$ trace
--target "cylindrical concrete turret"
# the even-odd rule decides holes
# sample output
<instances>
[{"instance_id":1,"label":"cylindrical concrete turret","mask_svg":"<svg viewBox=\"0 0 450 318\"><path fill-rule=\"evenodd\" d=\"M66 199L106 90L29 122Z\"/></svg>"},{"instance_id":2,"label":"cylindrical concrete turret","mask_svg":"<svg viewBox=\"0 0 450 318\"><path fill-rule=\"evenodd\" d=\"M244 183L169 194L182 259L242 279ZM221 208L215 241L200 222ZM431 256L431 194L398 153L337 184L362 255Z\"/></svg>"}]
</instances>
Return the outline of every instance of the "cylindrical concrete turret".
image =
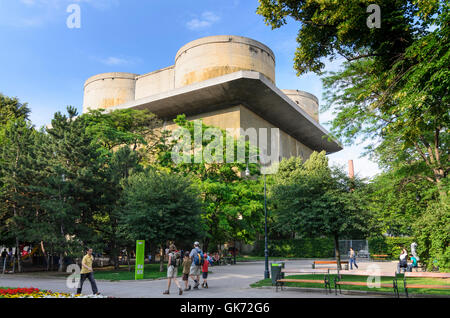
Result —
<instances>
[{"instance_id":1,"label":"cylindrical concrete turret","mask_svg":"<svg viewBox=\"0 0 450 318\"><path fill-rule=\"evenodd\" d=\"M87 112L89 107L90 109L107 108L122 104L135 99L135 84L136 74L119 72L113 72L111 73L104 73L90 77L85 83L84 90L83 113Z\"/></svg>"},{"instance_id":2,"label":"cylindrical concrete turret","mask_svg":"<svg viewBox=\"0 0 450 318\"><path fill-rule=\"evenodd\" d=\"M319 105L317 97L312 94L302 91L298 90L282 89L283 94L284 93L292 100L302 109L308 113L316 122L319 122L319 116L318 111Z\"/></svg>"},{"instance_id":3,"label":"cylindrical concrete turret","mask_svg":"<svg viewBox=\"0 0 450 318\"><path fill-rule=\"evenodd\" d=\"M271 49L262 43L246 37L227 35L220 36L211 36L198 39L186 44L177 52L175 60L175 88L184 86L241 70L245 70L258 71L275 83L275 56Z\"/></svg>"}]
</instances>

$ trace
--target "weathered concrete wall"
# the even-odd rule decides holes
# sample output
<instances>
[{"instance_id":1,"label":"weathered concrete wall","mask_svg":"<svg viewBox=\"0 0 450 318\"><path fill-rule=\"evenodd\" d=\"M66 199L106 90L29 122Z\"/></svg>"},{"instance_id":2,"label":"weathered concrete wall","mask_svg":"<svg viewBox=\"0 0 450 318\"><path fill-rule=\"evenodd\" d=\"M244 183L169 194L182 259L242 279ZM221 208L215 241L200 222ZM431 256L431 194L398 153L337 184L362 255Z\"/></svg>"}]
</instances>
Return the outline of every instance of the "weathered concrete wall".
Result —
<instances>
[{"instance_id":1,"label":"weathered concrete wall","mask_svg":"<svg viewBox=\"0 0 450 318\"><path fill-rule=\"evenodd\" d=\"M288 158L294 156L299 156L306 160L310 156L313 151L309 148L298 141L285 132L280 128L279 140L280 154L281 158ZM258 130L260 128L277 128L265 120L261 117L254 113L244 106L240 106L240 124L243 129L247 129L252 127ZM268 143L270 143L270 130L268 129L267 136ZM268 148L268 153L270 153L272 149Z\"/></svg>"},{"instance_id":2,"label":"weathered concrete wall","mask_svg":"<svg viewBox=\"0 0 450 318\"><path fill-rule=\"evenodd\" d=\"M211 126L223 129L230 128L236 129L238 130L240 126L240 106L233 106L228 108L210 112L206 112L202 114L188 117L188 120L192 121L197 119L201 119L205 125ZM178 127L177 125L172 122L166 123L165 128L169 130L172 130ZM233 135L236 138L240 135L237 133Z\"/></svg>"},{"instance_id":3,"label":"weathered concrete wall","mask_svg":"<svg viewBox=\"0 0 450 318\"><path fill-rule=\"evenodd\" d=\"M259 128L268 128L268 134L267 138L269 147L270 147L270 128L277 128L242 105L237 105L228 108L206 113L200 115L188 117L188 120L202 119L204 124L224 129L231 128L235 129L234 137L237 138L240 136L239 132L239 128L246 130L249 128L255 128L257 133ZM288 158L294 156L301 156L304 160L308 159L313 151L280 129L279 141L280 149L280 158ZM177 125L172 122L166 123L165 128L171 130L177 128ZM269 148L268 151L270 154L271 149Z\"/></svg>"},{"instance_id":4,"label":"weathered concrete wall","mask_svg":"<svg viewBox=\"0 0 450 318\"><path fill-rule=\"evenodd\" d=\"M317 97L312 94L303 91L297 90L286 89L282 89L283 94L284 93L292 100L302 109L308 113L316 122L319 122L319 112L318 108L319 106Z\"/></svg>"},{"instance_id":5,"label":"weathered concrete wall","mask_svg":"<svg viewBox=\"0 0 450 318\"><path fill-rule=\"evenodd\" d=\"M174 65L166 68L149 73L142 75L136 77L136 84L135 99L141 98L168 91L174 89Z\"/></svg>"},{"instance_id":6,"label":"weathered concrete wall","mask_svg":"<svg viewBox=\"0 0 450 318\"><path fill-rule=\"evenodd\" d=\"M248 70L257 71L263 74L275 83L275 57L271 49L259 42L245 37L223 35L225 36L214 36L206 37L190 42L182 47L176 55L175 62L175 88L180 87L212 78L235 72L241 70Z\"/></svg>"},{"instance_id":7,"label":"weathered concrete wall","mask_svg":"<svg viewBox=\"0 0 450 318\"><path fill-rule=\"evenodd\" d=\"M110 73L105 73L94 76L90 78L85 82L84 91L83 112L87 112L89 107L91 109L106 108L122 104L129 101L133 101L135 98L135 83L136 74L117 72Z\"/></svg>"}]
</instances>

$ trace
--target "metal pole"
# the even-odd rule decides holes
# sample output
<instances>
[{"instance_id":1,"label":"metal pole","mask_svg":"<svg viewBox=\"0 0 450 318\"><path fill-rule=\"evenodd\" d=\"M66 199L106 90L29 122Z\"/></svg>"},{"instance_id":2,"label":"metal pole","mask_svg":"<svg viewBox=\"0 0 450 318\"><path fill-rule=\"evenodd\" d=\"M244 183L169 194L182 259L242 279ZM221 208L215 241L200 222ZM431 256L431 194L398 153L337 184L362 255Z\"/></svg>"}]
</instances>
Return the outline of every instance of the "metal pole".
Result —
<instances>
[{"instance_id":1,"label":"metal pole","mask_svg":"<svg viewBox=\"0 0 450 318\"><path fill-rule=\"evenodd\" d=\"M267 208L266 189L266 174L264 174L264 199L265 219L265 252L264 250L265 258L265 267L264 278L266 279L270 278L269 272L268 255L268 244L267 225Z\"/></svg>"}]
</instances>

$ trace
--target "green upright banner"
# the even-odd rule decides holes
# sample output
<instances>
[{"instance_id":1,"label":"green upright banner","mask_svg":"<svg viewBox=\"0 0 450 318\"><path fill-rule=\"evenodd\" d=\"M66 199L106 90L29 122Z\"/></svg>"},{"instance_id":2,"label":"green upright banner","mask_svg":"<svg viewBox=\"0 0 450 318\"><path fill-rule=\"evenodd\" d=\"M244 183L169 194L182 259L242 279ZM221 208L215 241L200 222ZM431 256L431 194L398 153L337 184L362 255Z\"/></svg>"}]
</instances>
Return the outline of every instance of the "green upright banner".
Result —
<instances>
[{"instance_id":1,"label":"green upright banner","mask_svg":"<svg viewBox=\"0 0 450 318\"><path fill-rule=\"evenodd\" d=\"M136 252L135 273L135 280L142 279L144 278L144 263L145 245L145 241L143 240L137 240L136 245Z\"/></svg>"}]
</instances>

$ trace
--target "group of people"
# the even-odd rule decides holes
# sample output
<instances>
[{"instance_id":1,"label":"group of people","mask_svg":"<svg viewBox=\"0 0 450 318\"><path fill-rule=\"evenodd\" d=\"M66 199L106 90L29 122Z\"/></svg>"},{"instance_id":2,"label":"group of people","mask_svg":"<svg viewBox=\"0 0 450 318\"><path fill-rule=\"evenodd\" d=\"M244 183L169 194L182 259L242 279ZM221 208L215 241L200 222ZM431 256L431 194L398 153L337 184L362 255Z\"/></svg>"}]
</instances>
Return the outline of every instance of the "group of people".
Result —
<instances>
[{"instance_id":1,"label":"group of people","mask_svg":"<svg viewBox=\"0 0 450 318\"><path fill-rule=\"evenodd\" d=\"M167 289L162 294L169 294L172 280L179 289L179 295L183 295L183 291L189 291L192 287L189 283L189 277L193 280L194 284L193 289L199 289L201 276L203 280L201 284L202 288L208 288L208 284L207 280L208 276L208 268L214 261L213 259L201 250L199 242L195 242L192 250L184 252L184 256L179 252L174 244L171 244L168 251L168 263L167 270L168 284ZM93 293L95 294L99 294L95 279L93 273L93 252L91 248L88 248L86 254L82 260L81 276L77 290L77 294L81 294L83 284L86 279L90 281ZM183 276L182 279L184 283L184 290L181 286L180 283L177 279L178 269L181 265L183 269L182 272Z\"/></svg>"},{"instance_id":2,"label":"group of people","mask_svg":"<svg viewBox=\"0 0 450 318\"><path fill-rule=\"evenodd\" d=\"M397 272L406 271L411 273L412 269L416 269L418 268L418 264L419 258L416 252L416 249L417 245L414 241L411 245L411 255L409 256L410 262L408 265L408 252L406 248L402 248L402 251L399 257L399 262Z\"/></svg>"},{"instance_id":3,"label":"group of people","mask_svg":"<svg viewBox=\"0 0 450 318\"><path fill-rule=\"evenodd\" d=\"M416 252L417 245L414 241L411 245L411 254L409 257L410 263L408 263L408 251L403 246L399 259L400 259L397 270L400 273L401 270L411 272L413 268L414 269L418 269L418 264L419 258ZM350 247L349 256L349 266L351 271L353 268L353 264L358 270L358 266L356 262L356 254L352 247Z\"/></svg>"},{"instance_id":4,"label":"group of people","mask_svg":"<svg viewBox=\"0 0 450 318\"><path fill-rule=\"evenodd\" d=\"M210 266L212 259L205 253L201 250L199 242L195 242L192 250L184 252L184 255L180 255L181 253L177 252L176 246L173 244L169 247L167 272L168 282L167 290L164 291L163 294L169 294L171 283L173 280L179 290L179 295L183 295L183 291L189 291L192 287L189 283L189 277L193 280L194 284L193 289L198 289L200 284L200 275L203 279L202 286L204 288L208 288L207 278L208 276L208 267ZM183 290L177 278L178 267L182 265L182 279L185 285Z\"/></svg>"}]
</instances>

